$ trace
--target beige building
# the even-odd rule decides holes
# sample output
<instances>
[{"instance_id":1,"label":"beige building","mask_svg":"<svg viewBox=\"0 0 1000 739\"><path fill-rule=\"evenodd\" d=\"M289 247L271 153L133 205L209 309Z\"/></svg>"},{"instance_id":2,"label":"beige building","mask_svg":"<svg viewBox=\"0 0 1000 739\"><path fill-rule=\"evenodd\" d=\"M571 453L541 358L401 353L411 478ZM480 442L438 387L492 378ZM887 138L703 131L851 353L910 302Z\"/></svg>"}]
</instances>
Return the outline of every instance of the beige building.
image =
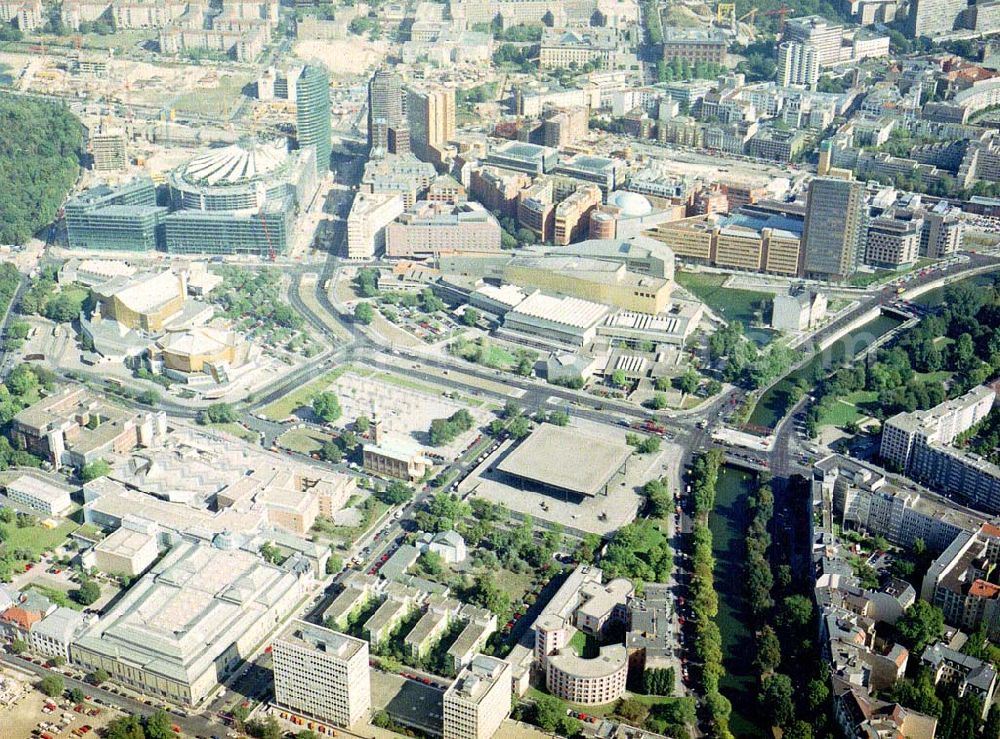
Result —
<instances>
[{"instance_id":1,"label":"beige building","mask_svg":"<svg viewBox=\"0 0 1000 739\"><path fill-rule=\"evenodd\" d=\"M93 170L103 172L125 170L128 165L127 142L125 131L121 129L106 129L102 127L100 131L93 134L89 137L90 150L93 158Z\"/></svg>"},{"instance_id":2,"label":"beige building","mask_svg":"<svg viewBox=\"0 0 1000 739\"><path fill-rule=\"evenodd\" d=\"M512 692L511 665L500 659L479 654L461 672L445 693L443 700L443 739L490 739L497 731L510 712Z\"/></svg>"},{"instance_id":3,"label":"beige building","mask_svg":"<svg viewBox=\"0 0 1000 739\"><path fill-rule=\"evenodd\" d=\"M865 260L868 264L882 267L895 268L915 263L918 257L922 226L922 222L918 220L903 220L887 217L870 220L868 227Z\"/></svg>"},{"instance_id":4,"label":"beige building","mask_svg":"<svg viewBox=\"0 0 1000 739\"><path fill-rule=\"evenodd\" d=\"M551 179L543 178L521 191L518 196L517 209L517 219L519 226L527 229L533 233L538 241L551 241L554 233L554 217L555 203L554 184Z\"/></svg>"},{"instance_id":5,"label":"beige building","mask_svg":"<svg viewBox=\"0 0 1000 739\"><path fill-rule=\"evenodd\" d=\"M455 120L456 105L454 88L436 86L410 87L407 91L407 115L409 122L411 149L420 159L437 163L442 162L445 145L455 136L456 125Z\"/></svg>"},{"instance_id":6,"label":"beige building","mask_svg":"<svg viewBox=\"0 0 1000 739\"><path fill-rule=\"evenodd\" d=\"M624 264L589 258L556 255L540 257L515 257L502 268L504 281L526 288L532 288L643 313L658 314L669 306L672 287L670 281L629 271Z\"/></svg>"},{"instance_id":7,"label":"beige building","mask_svg":"<svg viewBox=\"0 0 1000 739\"><path fill-rule=\"evenodd\" d=\"M687 62L692 65L703 62L724 64L728 45L725 35L716 29L705 30L694 29L668 28L664 29L663 50L663 59L668 62L676 58Z\"/></svg>"},{"instance_id":8,"label":"beige building","mask_svg":"<svg viewBox=\"0 0 1000 739\"><path fill-rule=\"evenodd\" d=\"M629 663L625 647L619 644L602 647L598 657L591 659L582 658L569 644L573 628L563 617L553 614L541 616L535 623L536 641L535 653L544 671L547 691L567 701L583 705L601 705L613 702L622 696L625 690Z\"/></svg>"},{"instance_id":9,"label":"beige building","mask_svg":"<svg viewBox=\"0 0 1000 739\"><path fill-rule=\"evenodd\" d=\"M95 545L94 549L95 561L94 566L100 571L111 574L121 574L133 577L145 571L155 560L158 555L158 548L155 533L131 529L124 525Z\"/></svg>"},{"instance_id":10,"label":"beige building","mask_svg":"<svg viewBox=\"0 0 1000 739\"><path fill-rule=\"evenodd\" d=\"M523 190L531 185L531 177L527 174L491 167L483 166L472 171L470 178L470 191L480 203L490 211L497 212L504 216L515 217L518 209L519 195Z\"/></svg>"},{"instance_id":11,"label":"beige building","mask_svg":"<svg viewBox=\"0 0 1000 739\"><path fill-rule=\"evenodd\" d=\"M61 517L68 513L72 505L69 488L58 478L50 478L42 473L24 472L5 483L2 487L8 499L20 506L26 507L50 517Z\"/></svg>"},{"instance_id":12,"label":"beige building","mask_svg":"<svg viewBox=\"0 0 1000 739\"><path fill-rule=\"evenodd\" d=\"M371 260L384 251L386 238L385 233L386 227L405 210L401 195L391 194L379 194L359 192L356 195L347 219L347 258L354 260Z\"/></svg>"},{"instance_id":13,"label":"beige building","mask_svg":"<svg viewBox=\"0 0 1000 739\"><path fill-rule=\"evenodd\" d=\"M587 185L579 188L555 207L554 218L553 240L555 244L564 246L579 240L585 236L588 226L590 213L602 202L602 194L600 188L595 185Z\"/></svg>"},{"instance_id":14,"label":"beige building","mask_svg":"<svg viewBox=\"0 0 1000 739\"><path fill-rule=\"evenodd\" d=\"M223 381L226 368L235 368L245 364L249 356L250 344L237 332L210 326L196 326L176 331L169 331L157 340L150 352L150 359L158 371L172 370L186 374L203 373L213 374L217 381Z\"/></svg>"},{"instance_id":15,"label":"beige building","mask_svg":"<svg viewBox=\"0 0 1000 739\"><path fill-rule=\"evenodd\" d=\"M480 203L466 202L453 205L445 203L421 201L413 208L404 213L386 227L386 256L393 258L421 258L436 257L444 253L498 253L501 249L501 228L496 219Z\"/></svg>"},{"instance_id":16,"label":"beige building","mask_svg":"<svg viewBox=\"0 0 1000 739\"><path fill-rule=\"evenodd\" d=\"M167 323L181 312L186 298L186 284L183 276L168 269L158 272L148 272L127 276L116 277L92 289L97 309L102 317L114 320L128 328L153 333L161 332Z\"/></svg>"},{"instance_id":17,"label":"beige building","mask_svg":"<svg viewBox=\"0 0 1000 739\"><path fill-rule=\"evenodd\" d=\"M577 142L587 136L589 130L588 121L588 110L584 106L571 107L550 109L543 122L543 131L544 145L558 148Z\"/></svg>"},{"instance_id":18,"label":"beige building","mask_svg":"<svg viewBox=\"0 0 1000 739\"><path fill-rule=\"evenodd\" d=\"M272 651L275 699L277 705L299 716L331 723L340 727L350 727L366 720L371 711L370 667L368 663L369 645L365 641L300 620L293 620L273 643Z\"/></svg>"}]
</instances>

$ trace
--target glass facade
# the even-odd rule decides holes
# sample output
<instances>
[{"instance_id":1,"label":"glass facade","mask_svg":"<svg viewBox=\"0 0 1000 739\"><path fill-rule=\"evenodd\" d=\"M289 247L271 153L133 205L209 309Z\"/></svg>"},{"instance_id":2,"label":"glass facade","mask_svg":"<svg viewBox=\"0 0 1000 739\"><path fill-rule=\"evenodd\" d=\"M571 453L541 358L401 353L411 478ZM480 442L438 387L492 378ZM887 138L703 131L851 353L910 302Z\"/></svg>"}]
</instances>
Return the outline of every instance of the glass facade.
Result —
<instances>
[{"instance_id":1,"label":"glass facade","mask_svg":"<svg viewBox=\"0 0 1000 739\"><path fill-rule=\"evenodd\" d=\"M316 146L316 166L318 173L323 174L329 169L331 150L331 125L329 76L324 68L313 65L306 65L297 81L297 138L300 147Z\"/></svg>"}]
</instances>

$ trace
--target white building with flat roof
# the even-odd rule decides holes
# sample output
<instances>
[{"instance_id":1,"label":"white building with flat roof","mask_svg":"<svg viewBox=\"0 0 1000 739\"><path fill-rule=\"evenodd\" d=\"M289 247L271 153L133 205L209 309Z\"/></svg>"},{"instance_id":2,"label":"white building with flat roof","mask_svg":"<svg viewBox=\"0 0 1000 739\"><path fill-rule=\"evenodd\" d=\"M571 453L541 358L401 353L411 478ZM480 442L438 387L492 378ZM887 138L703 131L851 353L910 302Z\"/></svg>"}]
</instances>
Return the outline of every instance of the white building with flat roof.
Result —
<instances>
[{"instance_id":1,"label":"white building with flat roof","mask_svg":"<svg viewBox=\"0 0 1000 739\"><path fill-rule=\"evenodd\" d=\"M302 577L295 572L267 563L255 552L232 548L226 537L219 536L215 546L180 539L165 556L95 623L88 627L70 647L70 660L84 671L106 670L111 680L136 691L174 703L197 706L219 682L235 672L245 657L290 613L303 594Z\"/></svg>"},{"instance_id":2,"label":"white building with flat roof","mask_svg":"<svg viewBox=\"0 0 1000 739\"><path fill-rule=\"evenodd\" d=\"M494 735L510 712L512 688L511 677L511 665L502 660L477 653L468 666L464 668L443 696L443 739L488 739Z\"/></svg>"},{"instance_id":3,"label":"white building with flat roof","mask_svg":"<svg viewBox=\"0 0 1000 739\"><path fill-rule=\"evenodd\" d=\"M384 252L386 241L386 227L404 212L404 201L400 195L384 193L371 193L359 192L355 197L347 219L347 259L358 260L372 259Z\"/></svg>"},{"instance_id":4,"label":"white building with flat roof","mask_svg":"<svg viewBox=\"0 0 1000 739\"><path fill-rule=\"evenodd\" d=\"M32 625L29 635L29 644L31 651L38 655L52 658L61 657L68 661L70 656L70 645L78 632L84 625L84 615L80 612L70 608L60 606L46 616L40 621Z\"/></svg>"},{"instance_id":5,"label":"white building with flat roof","mask_svg":"<svg viewBox=\"0 0 1000 739\"><path fill-rule=\"evenodd\" d=\"M72 505L69 490L61 486L37 476L25 473L20 475L9 482L4 486L7 497L13 502L40 512L48 516L60 517L66 514Z\"/></svg>"},{"instance_id":6,"label":"white building with flat roof","mask_svg":"<svg viewBox=\"0 0 1000 739\"><path fill-rule=\"evenodd\" d=\"M521 302L504 316L504 331L520 334L537 340L541 343L559 346L579 347L590 343L596 335L597 329L610 312L609 306L573 297L555 297L539 293L534 293Z\"/></svg>"},{"instance_id":7,"label":"white building with flat roof","mask_svg":"<svg viewBox=\"0 0 1000 739\"><path fill-rule=\"evenodd\" d=\"M150 566L158 555L158 547L155 533L134 530L123 526L97 544L94 548L95 559L94 566L99 570L106 573L133 576L138 575Z\"/></svg>"},{"instance_id":8,"label":"white building with flat roof","mask_svg":"<svg viewBox=\"0 0 1000 739\"><path fill-rule=\"evenodd\" d=\"M294 620L274 642L272 653L276 704L303 716L329 722L342 727L350 727L367 718L371 710L371 691L368 659L369 647L368 642L301 620Z\"/></svg>"}]
</instances>

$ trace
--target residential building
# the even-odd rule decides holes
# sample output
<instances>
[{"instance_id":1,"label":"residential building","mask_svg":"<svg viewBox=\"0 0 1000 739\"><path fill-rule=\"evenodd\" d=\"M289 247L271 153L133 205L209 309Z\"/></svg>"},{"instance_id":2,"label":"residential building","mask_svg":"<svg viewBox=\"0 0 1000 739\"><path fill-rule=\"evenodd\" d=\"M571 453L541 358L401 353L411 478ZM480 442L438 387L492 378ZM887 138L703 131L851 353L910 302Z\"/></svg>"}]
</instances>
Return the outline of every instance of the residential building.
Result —
<instances>
[{"instance_id":1,"label":"residential building","mask_svg":"<svg viewBox=\"0 0 1000 739\"><path fill-rule=\"evenodd\" d=\"M772 306L772 327L777 330L797 332L815 328L825 316L827 301L826 297L823 293L804 290L775 295Z\"/></svg>"},{"instance_id":2,"label":"residential building","mask_svg":"<svg viewBox=\"0 0 1000 739\"><path fill-rule=\"evenodd\" d=\"M832 23L819 15L812 15L786 19L783 32L783 40L787 42L796 42L803 45L808 45L814 47L817 66L823 67L838 64L841 60L841 51L844 35L843 26Z\"/></svg>"},{"instance_id":3,"label":"residential building","mask_svg":"<svg viewBox=\"0 0 1000 739\"><path fill-rule=\"evenodd\" d=\"M369 647L368 642L301 620L293 620L272 643L275 704L299 716L326 722L342 727L351 727L367 719L371 711L370 667L368 663Z\"/></svg>"},{"instance_id":4,"label":"residential building","mask_svg":"<svg viewBox=\"0 0 1000 739\"><path fill-rule=\"evenodd\" d=\"M931 37L949 33L954 30L963 14L969 6L968 0L915 0L910 4L909 33L912 38L918 38L922 36Z\"/></svg>"},{"instance_id":5,"label":"residential building","mask_svg":"<svg viewBox=\"0 0 1000 739\"><path fill-rule=\"evenodd\" d=\"M728 43L726 36L720 30L714 29L707 30L674 28L667 27L663 31L663 59L667 62L678 59L692 65L699 63L708 63L725 64Z\"/></svg>"},{"instance_id":6,"label":"residential building","mask_svg":"<svg viewBox=\"0 0 1000 739\"><path fill-rule=\"evenodd\" d=\"M325 69L315 64L309 64L303 67L295 82L296 112L296 137L300 148L315 147L314 165L318 175L323 176L329 169L331 150L331 125L329 75Z\"/></svg>"},{"instance_id":7,"label":"residential building","mask_svg":"<svg viewBox=\"0 0 1000 739\"><path fill-rule=\"evenodd\" d=\"M456 129L455 118L456 109L454 88L439 86L407 87L407 114L409 125L410 146L415 155L422 160L440 164L444 159L444 151L446 144L454 138Z\"/></svg>"},{"instance_id":8,"label":"residential building","mask_svg":"<svg viewBox=\"0 0 1000 739\"><path fill-rule=\"evenodd\" d=\"M454 204L468 201L466 187L449 175L443 174L436 178L431 184L427 192L426 199L430 202L434 202Z\"/></svg>"},{"instance_id":9,"label":"residential building","mask_svg":"<svg viewBox=\"0 0 1000 739\"><path fill-rule=\"evenodd\" d=\"M452 530L435 533L424 533L417 541L416 546L422 551L429 551L441 556L444 562L451 564L462 563L466 558L466 545L462 536L456 532Z\"/></svg>"},{"instance_id":10,"label":"residential building","mask_svg":"<svg viewBox=\"0 0 1000 739\"><path fill-rule=\"evenodd\" d=\"M796 159L805 149L809 143L810 137L805 131L799 130L788 131L772 127L762 127L750 138L747 144L747 152L750 156L784 162L790 162Z\"/></svg>"},{"instance_id":11,"label":"residential building","mask_svg":"<svg viewBox=\"0 0 1000 739\"><path fill-rule=\"evenodd\" d=\"M501 216L516 217L518 208L519 194L525 189L531 185L531 177L527 174L486 166L472 170L469 189L472 195L486 208L492 212L499 212Z\"/></svg>"},{"instance_id":12,"label":"residential building","mask_svg":"<svg viewBox=\"0 0 1000 739\"><path fill-rule=\"evenodd\" d=\"M960 628L970 633L984 628L990 640L1000 638L1000 586L990 581L989 574L1000 555L1000 529L991 524L982 524L976 531L961 531L951 543L929 567L921 585L921 598L942 609L946 623Z\"/></svg>"},{"instance_id":13,"label":"residential building","mask_svg":"<svg viewBox=\"0 0 1000 739\"><path fill-rule=\"evenodd\" d=\"M433 164L426 162L422 162L410 154L400 156L389 154L381 158L372 159L366 164L359 191L366 193L400 195L404 208L413 207L417 200L421 199L438 176Z\"/></svg>"},{"instance_id":14,"label":"residential building","mask_svg":"<svg viewBox=\"0 0 1000 739\"><path fill-rule=\"evenodd\" d=\"M445 693L443 699L443 739L490 739L497 731L510 712L511 700L511 665L498 658L477 654L468 666L463 669Z\"/></svg>"},{"instance_id":15,"label":"residential building","mask_svg":"<svg viewBox=\"0 0 1000 739\"><path fill-rule=\"evenodd\" d=\"M914 264L918 257L922 222L888 217L870 219L868 226L865 262L874 266L891 269L895 269Z\"/></svg>"},{"instance_id":16,"label":"residential building","mask_svg":"<svg viewBox=\"0 0 1000 739\"><path fill-rule=\"evenodd\" d=\"M377 194L357 192L347 219L347 258L354 260L371 260L385 252L387 226L405 211L401 195L387 193Z\"/></svg>"},{"instance_id":17,"label":"residential building","mask_svg":"<svg viewBox=\"0 0 1000 739\"><path fill-rule=\"evenodd\" d=\"M564 246L580 239L588 229L590 213L602 202L602 194L599 187L592 185L580 187L572 194L556 205L554 212L553 240L556 245Z\"/></svg>"},{"instance_id":18,"label":"residential building","mask_svg":"<svg viewBox=\"0 0 1000 739\"><path fill-rule=\"evenodd\" d=\"M385 226L385 254L391 258L421 258L436 257L443 253L499 253L501 249L501 228L496 219L480 203L466 202L452 205L422 201Z\"/></svg>"},{"instance_id":19,"label":"residential building","mask_svg":"<svg viewBox=\"0 0 1000 739\"><path fill-rule=\"evenodd\" d=\"M62 606L56 608L32 625L29 634L28 642L30 650L37 655L49 658L61 658L68 662L70 658L70 647L77 635L85 625L84 614L79 611Z\"/></svg>"},{"instance_id":20,"label":"residential building","mask_svg":"<svg viewBox=\"0 0 1000 739\"><path fill-rule=\"evenodd\" d=\"M820 69L816 47L810 44L787 41L780 44L778 48L778 64L777 81L782 87L799 86L814 88L818 81Z\"/></svg>"},{"instance_id":21,"label":"residential building","mask_svg":"<svg viewBox=\"0 0 1000 739\"><path fill-rule=\"evenodd\" d=\"M586 108L581 106L563 108L553 108L548 111L543 122L543 144L548 147L559 148L583 139L588 133L588 112Z\"/></svg>"},{"instance_id":22,"label":"residential building","mask_svg":"<svg viewBox=\"0 0 1000 739\"><path fill-rule=\"evenodd\" d=\"M992 705L997 685L997 672L993 665L986 661L970 656L951 648L943 643L939 642L925 648L920 663L931 671L933 681L936 686L942 682L953 687L958 697L973 695L982 703L981 719L985 720Z\"/></svg>"},{"instance_id":23,"label":"residential building","mask_svg":"<svg viewBox=\"0 0 1000 739\"><path fill-rule=\"evenodd\" d=\"M536 654L541 653L540 660L546 676L546 687L549 692L565 700L582 705L600 705L614 702L624 693L628 669L628 656L624 646L616 644L601 647L599 656L593 659L584 659L572 647L568 646L573 628L564 618L554 615L543 615L535 622L536 640Z\"/></svg>"},{"instance_id":24,"label":"residential building","mask_svg":"<svg viewBox=\"0 0 1000 739\"><path fill-rule=\"evenodd\" d=\"M811 181L808 193L803 235L804 273L823 279L843 280L855 272L860 257L865 231L866 209L864 183L858 181L828 177L817 177Z\"/></svg>"}]
</instances>

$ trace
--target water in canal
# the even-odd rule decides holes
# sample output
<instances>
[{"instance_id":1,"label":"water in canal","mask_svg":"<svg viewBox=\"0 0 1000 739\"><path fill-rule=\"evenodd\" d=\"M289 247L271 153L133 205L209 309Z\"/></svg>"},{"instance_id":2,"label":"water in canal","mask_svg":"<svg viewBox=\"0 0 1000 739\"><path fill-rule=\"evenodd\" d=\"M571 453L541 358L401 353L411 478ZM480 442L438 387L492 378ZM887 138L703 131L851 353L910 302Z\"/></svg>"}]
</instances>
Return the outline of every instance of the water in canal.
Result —
<instances>
[{"instance_id":1,"label":"water in canal","mask_svg":"<svg viewBox=\"0 0 1000 739\"><path fill-rule=\"evenodd\" d=\"M726 674L720 682L720 690L732 703L730 726L732 734L737 737L766 737L764 729L753 722L758 716L757 685L752 663L754 652L753 635L748 627L751 622L744 591L745 535L749 514L746 500L755 483L753 474L726 466L721 469L716 489L716 502L714 511L709 520L713 540L715 586L719 596L719 608L716 620L721 633Z\"/></svg>"},{"instance_id":2,"label":"water in canal","mask_svg":"<svg viewBox=\"0 0 1000 739\"><path fill-rule=\"evenodd\" d=\"M801 378L805 378L809 386L813 385L820 372L824 374L840 365L848 354L852 356L862 351L869 345L887 332L901 324L900 320L883 314L834 342L831 346L814 356L812 360L802 367L789 374L764 393L759 400L749 419L751 425L772 428L778 423L793 403L793 389Z\"/></svg>"}]
</instances>

